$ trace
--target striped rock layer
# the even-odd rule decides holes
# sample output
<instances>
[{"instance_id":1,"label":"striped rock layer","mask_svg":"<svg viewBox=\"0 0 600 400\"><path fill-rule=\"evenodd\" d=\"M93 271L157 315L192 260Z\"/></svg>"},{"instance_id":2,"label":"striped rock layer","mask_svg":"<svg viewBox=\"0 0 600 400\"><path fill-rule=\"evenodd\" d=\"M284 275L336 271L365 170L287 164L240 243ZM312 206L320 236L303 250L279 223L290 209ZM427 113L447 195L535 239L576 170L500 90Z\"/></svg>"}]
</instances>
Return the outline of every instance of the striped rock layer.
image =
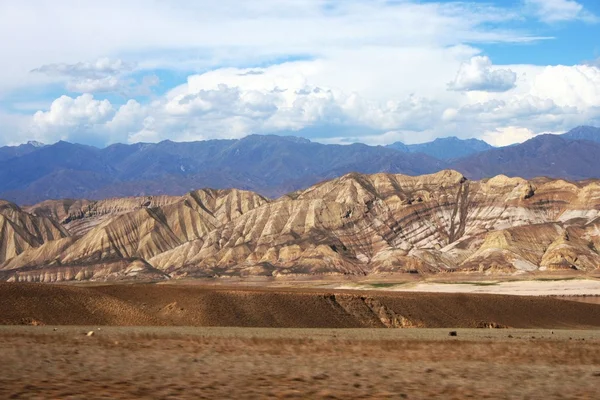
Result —
<instances>
[{"instance_id":1,"label":"striped rock layer","mask_svg":"<svg viewBox=\"0 0 600 400\"><path fill-rule=\"evenodd\" d=\"M600 181L572 182L542 178L530 180L500 176L480 181L469 181L458 172L447 170L432 175L410 176L387 174L364 175L349 174L270 201L255 193L238 190L198 190L181 197L135 198L105 200L101 202L75 201L47 202L28 208L29 213L9 205L21 218L13 218L38 235L28 246L12 244L15 234L2 234L2 248L10 248L0 260L0 279L26 281L160 279L190 277L241 276L266 276L277 277L325 274L361 275L411 272L425 274L458 271L476 273L521 273L557 270L592 271L600 267Z\"/></svg>"}]
</instances>

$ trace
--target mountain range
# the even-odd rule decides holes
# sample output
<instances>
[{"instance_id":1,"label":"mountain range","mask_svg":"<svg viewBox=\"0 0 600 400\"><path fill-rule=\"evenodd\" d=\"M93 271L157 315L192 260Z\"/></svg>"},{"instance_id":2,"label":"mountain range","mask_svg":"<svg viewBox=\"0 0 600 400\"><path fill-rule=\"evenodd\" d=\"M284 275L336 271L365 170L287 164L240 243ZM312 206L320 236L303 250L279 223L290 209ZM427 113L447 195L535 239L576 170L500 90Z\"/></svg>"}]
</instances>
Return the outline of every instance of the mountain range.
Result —
<instances>
[{"instance_id":1,"label":"mountain range","mask_svg":"<svg viewBox=\"0 0 600 400\"><path fill-rule=\"evenodd\" d=\"M412 175L429 174L449 168L459 171L469 179L480 179L502 174L527 178L539 176L579 180L600 177L600 128L578 127L563 135L540 135L524 143L496 149L481 140L472 139L444 138L417 145L405 145L399 142L388 146L346 145L327 145L292 136L253 135L237 140L213 140L183 143L164 141L159 143L115 144L102 149L63 141L50 145L31 142L20 146L0 147L0 198L19 204L34 204L48 199L81 198L96 200L114 197L157 195L182 195L198 188L209 187L216 189L236 188L253 191L273 199L289 192L304 189L318 182L338 177L350 172L371 174L380 172Z\"/></svg>"},{"instance_id":2,"label":"mountain range","mask_svg":"<svg viewBox=\"0 0 600 400\"><path fill-rule=\"evenodd\" d=\"M417 274L423 276L442 273L497 274L526 274L541 271L558 271L562 274L597 272L600 264L600 181L571 182L541 178L528 180L500 175L490 179L471 181L457 171L445 170L434 174L415 176L379 173L370 175L351 173L272 200L253 192L235 189L200 189L181 196L119 198L96 201L49 200L24 209L7 202L0 203L0 280L27 282L143 280L261 276L282 278L320 275L357 276L385 274Z\"/></svg>"}]
</instances>

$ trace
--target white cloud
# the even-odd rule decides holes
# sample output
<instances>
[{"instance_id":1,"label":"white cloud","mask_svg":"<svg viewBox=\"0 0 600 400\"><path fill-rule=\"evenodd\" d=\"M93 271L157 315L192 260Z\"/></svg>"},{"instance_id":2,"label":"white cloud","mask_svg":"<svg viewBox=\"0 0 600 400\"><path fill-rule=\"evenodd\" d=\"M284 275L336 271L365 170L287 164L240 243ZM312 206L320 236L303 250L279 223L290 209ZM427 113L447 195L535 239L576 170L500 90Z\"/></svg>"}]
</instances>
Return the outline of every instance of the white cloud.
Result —
<instances>
[{"instance_id":1,"label":"white cloud","mask_svg":"<svg viewBox=\"0 0 600 400\"><path fill-rule=\"evenodd\" d=\"M355 92L347 92L338 88L323 87L314 84L326 68L325 64L318 61L286 63L265 68L242 69L230 68L216 70L188 77L188 83L173 89L164 100L153 104L152 113L156 118L154 125L160 125L159 133L162 137L177 132L177 136L191 138L238 137L251 133L264 133L284 131L296 131L312 127L329 126L334 130L360 126L365 132L380 131L402 127L406 129L423 129L439 115L439 104L419 96L398 94L396 98L381 100L369 99Z\"/></svg>"},{"instance_id":2,"label":"white cloud","mask_svg":"<svg viewBox=\"0 0 600 400\"><path fill-rule=\"evenodd\" d=\"M10 62L0 64L0 98L16 94L20 102L34 100L22 95L49 83L59 83L82 96L62 97L32 118L31 129L15 131L48 142L61 138L97 144L168 139L181 140L238 137L251 133L298 131L320 141L384 143L400 138L409 143L420 142L443 136L473 137L499 129L558 130L582 123L592 123L600 118L598 68L591 66L566 66L496 65L477 48L483 43L517 43L541 39L524 23L522 2L511 8L498 0L499 7L472 1L443 2L350 0L341 2L311 0L244 2L238 0L158 2L105 0L74 8L68 0L34 0L26 2L0 2L0 37L20 36L18 40L0 42L0 53ZM561 6L565 4L573 10L573 1L529 2L527 10L548 21L585 19L586 10L578 7L575 14ZM189 74L188 83L177 86L161 97L152 93L159 80L153 73L154 68ZM103 100L98 93L119 93L123 99L149 96L142 101ZM18 134L9 134L1 142L14 141Z\"/></svg>"},{"instance_id":3,"label":"white cloud","mask_svg":"<svg viewBox=\"0 0 600 400\"><path fill-rule=\"evenodd\" d=\"M456 91L476 91L503 92L514 88L517 76L514 72L508 69L493 69L491 60L486 56L477 56L472 58L469 62L462 64L454 80L448 84L448 89Z\"/></svg>"},{"instance_id":4,"label":"white cloud","mask_svg":"<svg viewBox=\"0 0 600 400\"><path fill-rule=\"evenodd\" d=\"M524 0L525 4L542 22L553 23L565 21L580 20L588 22L598 22L598 18L594 15L585 9L583 5L574 0Z\"/></svg>"},{"instance_id":5,"label":"white cloud","mask_svg":"<svg viewBox=\"0 0 600 400\"><path fill-rule=\"evenodd\" d=\"M123 85L121 80L117 77L109 76L110 77L101 78L97 79L91 78L72 80L67 83L66 88L70 91L74 92L85 93L108 92L117 91L121 89Z\"/></svg>"},{"instance_id":6,"label":"white cloud","mask_svg":"<svg viewBox=\"0 0 600 400\"><path fill-rule=\"evenodd\" d=\"M448 109L444 111L446 120L476 120L480 122L503 123L521 121L543 115L559 115L571 113L577 113L577 109L573 107L559 107L552 99L533 96L529 94L521 97L513 97L506 100L495 99L481 103L475 103L466 105L458 109Z\"/></svg>"},{"instance_id":7,"label":"white cloud","mask_svg":"<svg viewBox=\"0 0 600 400\"><path fill-rule=\"evenodd\" d=\"M72 64L61 63L55 64L47 64L32 70L31 73L43 74L49 77L58 79L60 81L65 81L65 86L68 91L79 93L98 93L115 92L125 96L136 95L149 95L153 86L158 85L158 77L154 75L148 75L143 77L140 83L127 76L134 71L135 65L124 61L120 59L112 59L104 57L92 62L79 62Z\"/></svg>"},{"instance_id":8,"label":"white cloud","mask_svg":"<svg viewBox=\"0 0 600 400\"><path fill-rule=\"evenodd\" d=\"M507 127L499 128L492 131L485 132L481 137L481 139L494 146L505 146L526 141L534 137L535 133L530 129L519 127L509 126Z\"/></svg>"},{"instance_id":9,"label":"white cloud","mask_svg":"<svg viewBox=\"0 0 600 400\"><path fill-rule=\"evenodd\" d=\"M115 111L111 103L107 100L95 100L91 94L84 94L76 98L72 98L64 95L54 101L47 112L39 111L33 115L30 131L36 139L46 143L51 143L58 140L71 140L80 138L81 135L94 134L97 129L101 127L113 117Z\"/></svg>"},{"instance_id":10,"label":"white cloud","mask_svg":"<svg viewBox=\"0 0 600 400\"><path fill-rule=\"evenodd\" d=\"M25 2L0 2L0 37L7 38L18 36L18 40L5 40L0 43L0 55L11 63L0 63L0 92L32 85L32 77L27 72L36 69L55 73L92 70L115 71L124 66L112 64L116 60L128 60L143 69L162 68L192 70L205 70L225 65L234 66L254 65L292 56L327 57L338 51L387 47L390 55L397 47L440 48L468 43L495 42L516 42L536 40L537 35L502 26L502 22L519 19L517 11L461 2L423 3L415 1L388 2L384 1L352 0L341 2L314 0L262 0L260 4L234 0L224 0L217 3L211 0L182 0L175 3L138 0L127 1L109 0L87 4L83 7L74 7L69 0L33 0ZM107 62L80 62L107 55L111 57Z\"/></svg>"},{"instance_id":11,"label":"white cloud","mask_svg":"<svg viewBox=\"0 0 600 400\"><path fill-rule=\"evenodd\" d=\"M55 101L49 111L34 115L39 140L48 142L61 131L89 132L96 143L151 141L169 139L182 141L218 138L238 138L251 133L268 133L286 131L298 131L314 140L339 143L359 141L371 144L380 144L400 140L410 143L428 141L440 136L478 137L484 135L490 142L503 144L526 136L523 132L565 131L576 125L593 122L600 117L600 106L596 91L600 90L599 71L589 66L555 67L511 66L519 75L517 88L507 92L469 92L465 94L445 91L442 78L437 77L439 91L430 98L404 93L379 99L367 97L357 92L348 92L338 88L318 86L314 83L327 77L328 63L320 60L285 63L262 68L243 69L223 68L188 77L187 83L174 88L164 96L144 105L132 99L117 110L107 101L96 100L88 94L75 99L63 97ZM554 84L558 77L563 77L564 87Z\"/></svg>"},{"instance_id":12,"label":"white cloud","mask_svg":"<svg viewBox=\"0 0 600 400\"><path fill-rule=\"evenodd\" d=\"M112 60L109 58L103 57L105 58L100 58L93 62L80 62L73 64L60 63L54 64L46 64L32 70L33 72L56 76L79 77L93 79L93 78L98 79L119 74L125 71L129 71L133 69L133 65L127 63L119 59Z\"/></svg>"},{"instance_id":13,"label":"white cloud","mask_svg":"<svg viewBox=\"0 0 600 400\"><path fill-rule=\"evenodd\" d=\"M531 93L540 97L552 99L555 103L563 107L572 106L582 109L595 106L600 106L600 68L593 66L585 65L567 66L560 65L544 67L535 77L532 81Z\"/></svg>"}]
</instances>

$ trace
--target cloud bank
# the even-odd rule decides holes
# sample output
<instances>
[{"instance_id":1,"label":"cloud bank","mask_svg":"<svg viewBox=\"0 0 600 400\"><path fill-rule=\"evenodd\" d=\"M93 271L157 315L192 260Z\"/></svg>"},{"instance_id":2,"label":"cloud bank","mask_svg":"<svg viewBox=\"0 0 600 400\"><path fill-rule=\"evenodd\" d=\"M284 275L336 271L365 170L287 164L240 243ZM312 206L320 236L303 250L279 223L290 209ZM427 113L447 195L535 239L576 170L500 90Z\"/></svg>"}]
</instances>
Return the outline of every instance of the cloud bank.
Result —
<instances>
[{"instance_id":1,"label":"cloud bank","mask_svg":"<svg viewBox=\"0 0 600 400\"><path fill-rule=\"evenodd\" d=\"M343 2L308 0L285 2L270 0L252 4L235 0L159 2L130 1L124 4L111 0L76 8L65 0L33 2L5 2L0 5L0 36L20 32L19 40L0 43L0 52L13 62L0 64L0 127L0 145L33 139L50 143L60 139L99 145L121 142L234 138L253 133L299 133L327 143L363 142L379 145L399 140L414 144L443 136L480 137L497 144L518 141L546 131L560 132L580 124L593 124L600 119L600 70L597 64L533 65L523 64L499 65L485 52L486 45L532 46L548 37L519 24L525 19L551 24L572 22L594 24L597 18L580 3L572 0L525 0L510 8L503 2L491 3L446 1L424 3L410 0L398 2L351 0ZM44 103L48 105L28 114L24 104ZM42 100L35 93L45 93Z\"/></svg>"}]
</instances>

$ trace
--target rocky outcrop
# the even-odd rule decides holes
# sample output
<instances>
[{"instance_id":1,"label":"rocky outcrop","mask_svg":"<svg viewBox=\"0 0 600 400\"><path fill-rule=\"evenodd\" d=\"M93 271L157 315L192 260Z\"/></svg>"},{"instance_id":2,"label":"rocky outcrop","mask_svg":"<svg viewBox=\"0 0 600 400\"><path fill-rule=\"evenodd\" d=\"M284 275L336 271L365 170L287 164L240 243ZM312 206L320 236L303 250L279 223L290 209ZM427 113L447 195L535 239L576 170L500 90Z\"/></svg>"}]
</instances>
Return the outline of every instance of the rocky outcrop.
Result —
<instances>
[{"instance_id":1,"label":"rocky outcrop","mask_svg":"<svg viewBox=\"0 0 600 400\"><path fill-rule=\"evenodd\" d=\"M149 199L141 204L137 198L89 203L84 207L99 211L99 215L91 213L85 214L80 219L93 220L95 225L83 235L70 237L62 240L49 241L39 248L29 250L5 262L0 267L6 279L21 281L83 280L92 279L113 280L118 275L130 276L130 265L137 265L134 276L166 276L163 272L155 270L146 260L177 247L184 243L201 238L219 226L266 202L264 198L251 192L235 190L215 190L207 189L192 192L175 200L168 198L159 198L166 205L158 206ZM35 207L36 212L43 210L52 210L47 204L40 207ZM69 215L62 222L68 226L71 222ZM134 211L122 212L131 206ZM52 271L49 276L43 271ZM85 203L78 203L78 207Z\"/></svg>"},{"instance_id":2,"label":"rocky outcrop","mask_svg":"<svg viewBox=\"0 0 600 400\"><path fill-rule=\"evenodd\" d=\"M174 200L165 200L163 205L137 208L129 212L115 211L81 237L56 242L6 261L2 267L3 271L13 271L13 276L25 276L41 269L83 265L93 270L95 265L136 260L168 277L267 276L278 277L323 274L362 275L388 273L416 273L423 274L460 271L474 273L524 273L541 270L562 270L592 271L600 266L600 184L596 181L572 182L542 178L530 180L500 176L480 181L470 181L458 172L447 170L434 174L414 177L390 174L361 175L353 173L271 201L251 192L235 190L200 190ZM369 305L387 324L402 324L402 317L387 314L375 305Z\"/></svg>"},{"instance_id":3,"label":"rocky outcrop","mask_svg":"<svg viewBox=\"0 0 600 400\"><path fill-rule=\"evenodd\" d=\"M68 230L71 235L83 235L104 221L119 215L142 209L160 207L173 203L179 200L180 196L146 196L144 197L135 197L115 198L97 201L65 199L61 200L48 200L30 207L25 207L26 211L35 215L52 218L58 221Z\"/></svg>"},{"instance_id":4,"label":"rocky outcrop","mask_svg":"<svg viewBox=\"0 0 600 400\"><path fill-rule=\"evenodd\" d=\"M38 217L25 212L13 203L0 200L0 263L18 256L24 252L42 246L44 243L62 238L68 235L67 231L59 224L55 220L44 217Z\"/></svg>"}]
</instances>

